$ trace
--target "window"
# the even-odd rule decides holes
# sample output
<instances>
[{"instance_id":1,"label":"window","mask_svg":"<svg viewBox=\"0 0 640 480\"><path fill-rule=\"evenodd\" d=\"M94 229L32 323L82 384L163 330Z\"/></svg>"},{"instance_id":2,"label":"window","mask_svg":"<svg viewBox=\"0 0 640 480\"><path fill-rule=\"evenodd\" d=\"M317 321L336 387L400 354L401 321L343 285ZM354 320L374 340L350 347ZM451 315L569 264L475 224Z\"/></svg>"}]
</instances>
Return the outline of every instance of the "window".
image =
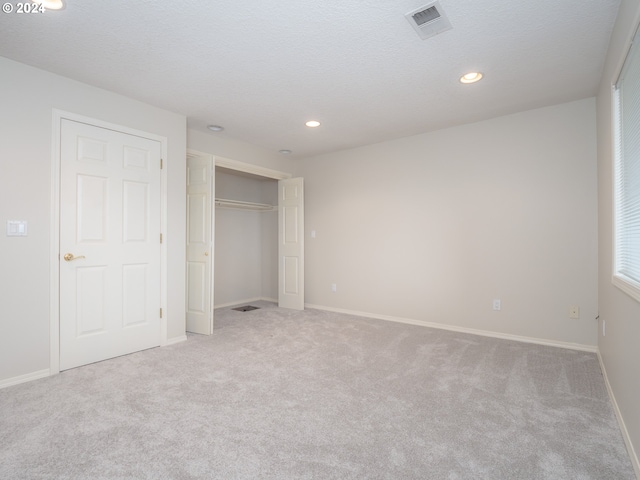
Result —
<instances>
[{"instance_id":1,"label":"window","mask_svg":"<svg viewBox=\"0 0 640 480\"><path fill-rule=\"evenodd\" d=\"M640 302L640 47L637 42L640 36L636 35L629 52L614 90L614 116L615 138L614 177L614 264L613 283Z\"/></svg>"}]
</instances>

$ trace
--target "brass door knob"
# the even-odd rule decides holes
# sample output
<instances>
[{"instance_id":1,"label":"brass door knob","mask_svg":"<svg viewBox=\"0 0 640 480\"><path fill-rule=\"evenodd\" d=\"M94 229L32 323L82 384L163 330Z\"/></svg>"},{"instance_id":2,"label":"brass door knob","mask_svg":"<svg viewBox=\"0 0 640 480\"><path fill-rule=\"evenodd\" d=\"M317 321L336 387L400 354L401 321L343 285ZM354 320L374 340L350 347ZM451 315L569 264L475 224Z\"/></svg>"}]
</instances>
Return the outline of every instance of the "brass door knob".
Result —
<instances>
[{"instance_id":1,"label":"brass door knob","mask_svg":"<svg viewBox=\"0 0 640 480\"><path fill-rule=\"evenodd\" d=\"M85 258L85 256L74 256L74 254L70 253L66 253L63 258L64 258L64 260L68 262L79 259Z\"/></svg>"}]
</instances>

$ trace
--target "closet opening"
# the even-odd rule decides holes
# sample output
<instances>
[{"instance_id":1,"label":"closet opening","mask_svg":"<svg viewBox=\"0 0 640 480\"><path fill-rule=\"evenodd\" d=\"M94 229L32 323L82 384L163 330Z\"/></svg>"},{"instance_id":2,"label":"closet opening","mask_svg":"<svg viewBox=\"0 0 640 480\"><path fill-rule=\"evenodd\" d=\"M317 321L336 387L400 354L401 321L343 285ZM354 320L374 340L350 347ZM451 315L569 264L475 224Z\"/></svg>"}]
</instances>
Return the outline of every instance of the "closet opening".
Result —
<instances>
[{"instance_id":1,"label":"closet opening","mask_svg":"<svg viewBox=\"0 0 640 480\"><path fill-rule=\"evenodd\" d=\"M216 166L215 171L214 284L214 309L265 300L278 303L278 183L276 179Z\"/></svg>"},{"instance_id":2,"label":"closet opening","mask_svg":"<svg viewBox=\"0 0 640 480\"><path fill-rule=\"evenodd\" d=\"M304 310L304 187L302 178L291 178L291 174L190 150L187 155L186 324L187 332L209 335L213 333L215 308L246 305L261 300L277 303L279 307Z\"/></svg>"}]
</instances>

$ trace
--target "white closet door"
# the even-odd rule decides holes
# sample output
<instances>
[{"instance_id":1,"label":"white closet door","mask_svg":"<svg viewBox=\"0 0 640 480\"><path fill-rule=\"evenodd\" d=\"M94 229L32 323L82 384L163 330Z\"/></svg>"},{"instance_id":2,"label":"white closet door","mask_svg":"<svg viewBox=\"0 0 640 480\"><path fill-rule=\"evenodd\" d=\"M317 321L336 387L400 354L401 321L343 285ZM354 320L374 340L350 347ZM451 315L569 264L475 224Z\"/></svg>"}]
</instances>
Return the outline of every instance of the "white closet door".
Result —
<instances>
[{"instance_id":1,"label":"white closet door","mask_svg":"<svg viewBox=\"0 0 640 480\"><path fill-rule=\"evenodd\" d=\"M213 282L212 267L213 251L212 247L213 231L212 213L213 197L213 158L209 156L187 157L187 264L186 281L187 287L186 330L195 333L209 335L213 333Z\"/></svg>"},{"instance_id":2,"label":"white closet door","mask_svg":"<svg viewBox=\"0 0 640 480\"><path fill-rule=\"evenodd\" d=\"M279 307L304 310L304 201L303 178L295 178L278 181L279 245L278 251L279 261Z\"/></svg>"},{"instance_id":3,"label":"white closet door","mask_svg":"<svg viewBox=\"0 0 640 480\"><path fill-rule=\"evenodd\" d=\"M63 370L160 345L161 332L160 309L161 257L160 236L161 186L160 162L161 144L157 141L64 119L61 125L60 237L60 365Z\"/></svg>"}]
</instances>

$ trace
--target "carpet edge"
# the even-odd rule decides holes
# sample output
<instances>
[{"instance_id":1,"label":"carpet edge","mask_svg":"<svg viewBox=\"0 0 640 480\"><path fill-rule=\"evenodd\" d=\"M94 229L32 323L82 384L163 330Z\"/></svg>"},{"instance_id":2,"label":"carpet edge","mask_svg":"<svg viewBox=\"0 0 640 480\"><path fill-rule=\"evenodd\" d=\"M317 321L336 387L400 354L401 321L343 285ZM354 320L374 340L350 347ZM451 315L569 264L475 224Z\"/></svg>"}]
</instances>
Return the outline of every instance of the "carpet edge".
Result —
<instances>
[{"instance_id":1,"label":"carpet edge","mask_svg":"<svg viewBox=\"0 0 640 480\"><path fill-rule=\"evenodd\" d=\"M640 479L640 462L637 455L632 441L629 434L623 417L618 405L613 391L609 381L605 365L602 358L599 348L597 351L597 355L606 387L616 418L618 424L626 447L634 470L637 478Z\"/></svg>"},{"instance_id":2,"label":"carpet edge","mask_svg":"<svg viewBox=\"0 0 640 480\"><path fill-rule=\"evenodd\" d=\"M521 342L555 347L588 352L593 353L597 353L597 346L588 345L529 337L503 333L469 328L437 323L414 319L384 315L325 306L305 303L305 307L321 310L329 311L357 316L408 324L457 332Z\"/></svg>"}]
</instances>

